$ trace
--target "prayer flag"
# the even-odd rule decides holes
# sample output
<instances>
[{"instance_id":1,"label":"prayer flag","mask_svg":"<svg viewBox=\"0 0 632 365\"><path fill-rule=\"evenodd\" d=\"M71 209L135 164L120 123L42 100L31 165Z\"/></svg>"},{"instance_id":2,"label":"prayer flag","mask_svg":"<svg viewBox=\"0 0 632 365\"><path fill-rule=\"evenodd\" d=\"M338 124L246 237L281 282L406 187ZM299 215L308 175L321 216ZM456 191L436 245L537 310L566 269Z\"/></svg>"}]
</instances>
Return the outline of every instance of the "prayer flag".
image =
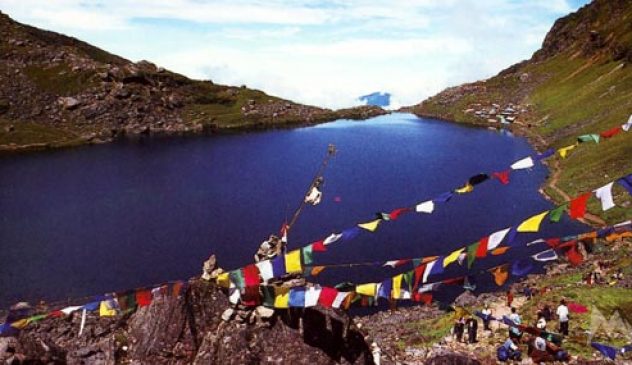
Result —
<instances>
[{"instance_id":1,"label":"prayer flag","mask_svg":"<svg viewBox=\"0 0 632 365\"><path fill-rule=\"evenodd\" d=\"M438 196L431 200L435 203L445 203L449 201L452 198L453 194L452 192L447 192Z\"/></svg>"},{"instance_id":2,"label":"prayer flag","mask_svg":"<svg viewBox=\"0 0 632 365\"><path fill-rule=\"evenodd\" d=\"M433 298L432 292L423 293L417 292L418 293L414 293L414 297L413 297L416 302L421 302L427 305L428 305L432 302L432 298Z\"/></svg>"},{"instance_id":3,"label":"prayer flag","mask_svg":"<svg viewBox=\"0 0 632 365\"><path fill-rule=\"evenodd\" d=\"M615 348L595 342L591 342L591 346L597 350L606 357L612 360L615 360L617 352L616 348Z\"/></svg>"},{"instance_id":4,"label":"prayer flag","mask_svg":"<svg viewBox=\"0 0 632 365\"><path fill-rule=\"evenodd\" d=\"M318 276L325 268L325 266L314 266L311 270L310 274L312 275L310 276Z\"/></svg>"},{"instance_id":5,"label":"prayer flag","mask_svg":"<svg viewBox=\"0 0 632 365\"><path fill-rule=\"evenodd\" d=\"M391 220L395 220L399 218L402 215L407 213L411 211L411 209L409 208L399 208L390 212L389 215Z\"/></svg>"},{"instance_id":6,"label":"prayer flag","mask_svg":"<svg viewBox=\"0 0 632 365\"><path fill-rule=\"evenodd\" d=\"M273 268L271 260L265 260L259 262L255 264L257 267L259 271L261 278L264 282L269 280L273 278L274 276Z\"/></svg>"},{"instance_id":7,"label":"prayer flag","mask_svg":"<svg viewBox=\"0 0 632 365\"><path fill-rule=\"evenodd\" d=\"M469 178L468 183L469 184L473 186L477 185L489 179L490 178L489 175L488 175L484 173L480 173Z\"/></svg>"},{"instance_id":8,"label":"prayer flag","mask_svg":"<svg viewBox=\"0 0 632 365\"><path fill-rule=\"evenodd\" d=\"M332 307L335 308L340 308L344 301L351 293L352 292L338 292L332 303Z\"/></svg>"},{"instance_id":9,"label":"prayer flag","mask_svg":"<svg viewBox=\"0 0 632 365\"><path fill-rule=\"evenodd\" d=\"M492 275L493 274L495 282L498 286L502 286L506 281L507 280L509 275L507 265L502 265L491 270Z\"/></svg>"},{"instance_id":10,"label":"prayer flag","mask_svg":"<svg viewBox=\"0 0 632 365\"><path fill-rule=\"evenodd\" d=\"M473 191L473 187L471 184L467 183L462 187L454 190L456 193L460 194L464 194L469 193Z\"/></svg>"},{"instance_id":11,"label":"prayer flag","mask_svg":"<svg viewBox=\"0 0 632 365\"><path fill-rule=\"evenodd\" d=\"M29 322L28 318L24 318L13 322L9 325L12 327L16 329L20 329L20 330L25 328L28 326Z\"/></svg>"},{"instance_id":12,"label":"prayer flag","mask_svg":"<svg viewBox=\"0 0 632 365\"><path fill-rule=\"evenodd\" d=\"M493 176L497 179L504 185L510 184L509 183L509 176L510 170L506 170L506 171L499 172L495 172L494 171Z\"/></svg>"},{"instance_id":13,"label":"prayer flag","mask_svg":"<svg viewBox=\"0 0 632 365\"><path fill-rule=\"evenodd\" d=\"M444 270L442 269L444 269L443 265L437 263L442 262L443 262L443 260L440 255L440 257L436 259L438 260L432 261L433 265L429 265L430 273L431 275L435 275L442 274Z\"/></svg>"},{"instance_id":14,"label":"prayer flag","mask_svg":"<svg viewBox=\"0 0 632 365\"><path fill-rule=\"evenodd\" d=\"M318 286L314 287L308 287L305 293L305 307L312 307L317 305L320 294L322 289Z\"/></svg>"},{"instance_id":15,"label":"prayer flag","mask_svg":"<svg viewBox=\"0 0 632 365\"><path fill-rule=\"evenodd\" d=\"M328 245L333 243L339 240L342 236L342 234L336 234L334 233L327 237L323 242L324 245Z\"/></svg>"},{"instance_id":16,"label":"prayer flag","mask_svg":"<svg viewBox=\"0 0 632 365\"><path fill-rule=\"evenodd\" d=\"M379 285L378 294L377 293L378 298L384 298L388 300L391 298L393 281L390 278L385 280Z\"/></svg>"},{"instance_id":17,"label":"prayer flag","mask_svg":"<svg viewBox=\"0 0 632 365\"><path fill-rule=\"evenodd\" d=\"M228 271L223 273L219 274L216 280L218 286L225 288L228 288L230 285L230 280Z\"/></svg>"},{"instance_id":18,"label":"prayer flag","mask_svg":"<svg viewBox=\"0 0 632 365\"><path fill-rule=\"evenodd\" d=\"M415 208L416 212L428 213L429 214L433 212L435 206L433 201L432 200L418 204Z\"/></svg>"},{"instance_id":19,"label":"prayer flag","mask_svg":"<svg viewBox=\"0 0 632 365\"><path fill-rule=\"evenodd\" d=\"M502 241L510 230L510 228L506 228L506 229L501 230L494 233L489 236L488 241L488 250L492 250L499 246L500 245Z\"/></svg>"},{"instance_id":20,"label":"prayer flag","mask_svg":"<svg viewBox=\"0 0 632 365\"><path fill-rule=\"evenodd\" d=\"M275 297L275 290L273 286L262 285L261 288L263 299L263 305L267 307L274 307Z\"/></svg>"},{"instance_id":21,"label":"prayer flag","mask_svg":"<svg viewBox=\"0 0 632 365\"><path fill-rule=\"evenodd\" d=\"M415 266L414 273L415 278L414 280L414 284L412 290L415 290L419 285L420 280L422 280L422 282L426 282L428 278L429 272L430 270L428 266L430 265L430 269L431 268L430 264L423 264L416 267Z\"/></svg>"},{"instance_id":22,"label":"prayer flag","mask_svg":"<svg viewBox=\"0 0 632 365\"><path fill-rule=\"evenodd\" d=\"M591 195L591 193L585 193L571 200L569 207L569 214L571 218L578 219L584 217L586 210L587 202Z\"/></svg>"},{"instance_id":23,"label":"prayer flag","mask_svg":"<svg viewBox=\"0 0 632 365\"><path fill-rule=\"evenodd\" d=\"M601 137L606 138L610 138L621 132L622 130L620 126L618 126L608 130L600 133Z\"/></svg>"},{"instance_id":24,"label":"prayer flag","mask_svg":"<svg viewBox=\"0 0 632 365\"><path fill-rule=\"evenodd\" d=\"M549 149L540 154L536 155L534 159L537 161L547 158L555 154L555 149L551 148L549 148Z\"/></svg>"},{"instance_id":25,"label":"prayer flag","mask_svg":"<svg viewBox=\"0 0 632 365\"><path fill-rule=\"evenodd\" d=\"M528 274L533 269L533 265L531 261L532 260L526 259L516 260L512 265L512 275L517 276L523 276Z\"/></svg>"},{"instance_id":26,"label":"prayer flag","mask_svg":"<svg viewBox=\"0 0 632 365\"><path fill-rule=\"evenodd\" d=\"M410 259L404 259L402 260L391 260L386 262L383 266L389 266L393 268L401 266L411 261Z\"/></svg>"},{"instance_id":27,"label":"prayer flag","mask_svg":"<svg viewBox=\"0 0 632 365\"><path fill-rule=\"evenodd\" d=\"M395 299L400 299L401 295L401 286L403 275L404 274L400 274L395 276L392 278L393 285L392 290L392 298Z\"/></svg>"},{"instance_id":28,"label":"prayer flag","mask_svg":"<svg viewBox=\"0 0 632 365\"><path fill-rule=\"evenodd\" d=\"M491 251L491 254L494 256L502 255L506 253L511 247L506 246L504 247L500 247L495 249Z\"/></svg>"},{"instance_id":29,"label":"prayer flag","mask_svg":"<svg viewBox=\"0 0 632 365\"><path fill-rule=\"evenodd\" d=\"M377 285L376 283L369 283L365 284L357 285L355 291L359 294L369 296L374 296L376 295Z\"/></svg>"},{"instance_id":30,"label":"prayer flag","mask_svg":"<svg viewBox=\"0 0 632 365\"><path fill-rule=\"evenodd\" d=\"M467 247L467 255L468 269L471 268L471 267L474 262L476 258L476 254L480 245L480 241L475 243L468 246Z\"/></svg>"},{"instance_id":31,"label":"prayer flag","mask_svg":"<svg viewBox=\"0 0 632 365\"><path fill-rule=\"evenodd\" d=\"M517 232L539 232L540 225L545 216L550 212L546 211L536 215L522 222L517 228Z\"/></svg>"},{"instance_id":32,"label":"prayer flag","mask_svg":"<svg viewBox=\"0 0 632 365\"><path fill-rule=\"evenodd\" d=\"M581 253L577 250L577 245L573 245L569 250L567 250L566 254L569 261L573 266L577 266L581 264L583 261L583 257Z\"/></svg>"},{"instance_id":33,"label":"prayer flag","mask_svg":"<svg viewBox=\"0 0 632 365\"><path fill-rule=\"evenodd\" d=\"M617 183L621 185L623 187L628 191L631 196L632 194L632 174L631 174L617 180Z\"/></svg>"},{"instance_id":34,"label":"prayer flag","mask_svg":"<svg viewBox=\"0 0 632 365\"><path fill-rule=\"evenodd\" d=\"M242 269L241 268L229 272L229 276L231 281L237 288L241 289L245 287L245 283Z\"/></svg>"},{"instance_id":35,"label":"prayer flag","mask_svg":"<svg viewBox=\"0 0 632 365\"><path fill-rule=\"evenodd\" d=\"M291 288L289 294L288 306L291 307L298 307L302 308L305 307L305 288L303 287L299 287L295 288Z\"/></svg>"},{"instance_id":36,"label":"prayer flag","mask_svg":"<svg viewBox=\"0 0 632 365\"><path fill-rule=\"evenodd\" d=\"M285 254L285 265L287 273L299 273L303 271L301 263L301 250L297 249L289 252L290 253Z\"/></svg>"},{"instance_id":37,"label":"prayer flag","mask_svg":"<svg viewBox=\"0 0 632 365\"><path fill-rule=\"evenodd\" d=\"M272 258L271 261L274 277L277 278L286 275L286 270L285 257L281 255Z\"/></svg>"},{"instance_id":38,"label":"prayer flag","mask_svg":"<svg viewBox=\"0 0 632 365\"><path fill-rule=\"evenodd\" d=\"M236 286L232 281L228 290L229 294L229 302L233 304L237 304L240 302L241 298L241 289Z\"/></svg>"},{"instance_id":39,"label":"prayer flag","mask_svg":"<svg viewBox=\"0 0 632 365\"><path fill-rule=\"evenodd\" d=\"M324 241L320 240L322 241L319 241L312 243L312 251L315 252L324 252L326 251L326 247L324 243Z\"/></svg>"},{"instance_id":40,"label":"prayer flag","mask_svg":"<svg viewBox=\"0 0 632 365\"><path fill-rule=\"evenodd\" d=\"M309 245L301 249L302 250L303 262L306 265L308 265L312 263L313 261L313 256L312 245Z\"/></svg>"},{"instance_id":41,"label":"prayer flag","mask_svg":"<svg viewBox=\"0 0 632 365\"><path fill-rule=\"evenodd\" d=\"M567 208L567 203L565 203L561 205L550 211L550 213L549 218L551 222L555 223L559 222L564 212Z\"/></svg>"},{"instance_id":42,"label":"prayer flag","mask_svg":"<svg viewBox=\"0 0 632 365\"><path fill-rule=\"evenodd\" d=\"M61 309L61 312L65 314L66 315L68 315L82 308L82 306L71 306Z\"/></svg>"},{"instance_id":43,"label":"prayer flag","mask_svg":"<svg viewBox=\"0 0 632 365\"><path fill-rule=\"evenodd\" d=\"M258 267L254 264L246 265L243 269L244 278L244 282L246 287L253 286L259 286L260 282L259 271Z\"/></svg>"},{"instance_id":44,"label":"prayer flag","mask_svg":"<svg viewBox=\"0 0 632 365\"><path fill-rule=\"evenodd\" d=\"M246 286L243 291L241 295L241 303L246 306L258 306L261 302L261 296L259 290L259 286Z\"/></svg>"},{"instance_id":45,"label":"prayer flag","mask_svg":"<svg viewBox=\"0 0 632 365\"><path fill-rule=\"evenodd\" d=\"M575 313L579 314L586 313L588 312L588 308L585 306L578 303L573 302L569 302L571 303L568 303L568 308L571 313Z\"/></svg>"},{"instance_id":46,"label":"prayer flag","mask_svg":"<svg viewBox=\"0 0 632 365\"><path fill-rule=\"evenodd\" d=\"M551 249L532 255L532 258L537 261L542 262L557 260L558 259L558 255L557 254L553 249Z\"/></svg>"},{"instance_id":47,"label":"prayer flag","mask_svg":"<svg viewBox=\"0 0 632 365\"><path fill-rule=\"evenodd\" d=\"M602 209L603 211L607 211L615 206L612 193L612 189L614 182L610 182L610 183L594 191L597 198L601 201Z\"/></svg>"},{"instance_id":48,"label":"prayer flag","mask_svg":"<svg viewBox=\"0 0 632 365\"><path fill-rule=\"evenodd\" d=\"M152 301L151 290L141 289L136 291L136 301L138 305L138 306L142 307L150 305Z\"/></svg>"},{"instance_id":49,"label":"prayer flag","mask_svg":"<svg viewBox=\"0 0 632 365\"><path fill-rule=\"evenodd\" d=\"M406 272L402 275L404 275L405 287L407 287L409 291L413 291L412 290L414 283L415 270L411 270Z\"/></svg>"},{"instance_id":50,"label":"prayer flag","mask_svg":"<svg viewBox=\"0 0 632 365\"><path fill-rule=\"evenodd\" d=\"M357 227L353 227L345 230L341 233L341 239L342 241L346 241L350 240L354 238L360 233L360 229Z\"/></svg>"},{"instance_id":51,"label":"prayer flag","mask_svg":"<svg viewBox=\"0 0 632 365\"><path fill-rule=\"evenodd\" d=\"M359 227L371 232L375 232L382 220L381 219L377 219L366 223L358 224L358 228Z\"/></svg>"},{"instance_id":52,"label":"prayer flag","mask_svg":"<svg viewBox=\"0 0 632 365\"><path fill-rule=\"evenodd\" d=\"M514 163L510 166L512 170L526 169L530 168L534 166L534 162L532 158L533 157L527 157L525 158L520 160Z\"/></svg>"},{"instance_id":53,"label":"prayer flag","mask_svg":"<svg viewBox=\"0 0 632 365\"><path fill-rule=\"evenodd\" d=\"M577 144L573 144L575 145L572 145L558 149L558 152L562 158L566 158L566 157L568 153L569 152L577 146Z\"/></svg>"},{"instance_id":54,"label":"prayer flag","mask_svg":"<svg viewBox=\"0 0 632 365\"><path fill-rule=\"evenodd\" d=\"M600 136L596 134L587 134L585 135L579 136L577 139L580 143L593 141L598 144L600 139Z\"/></svg>"},{"instance_id":55,"label":"prayer flag","mask_svg":"<svg viewBox=\"0 0 632 365\"><path fill-rule=\"evenodd\" d=\"M483 237L478 243L477 249L475 254L477 258L483 258L487 256L488 247L489 237Z\"/></svg>"},{"instance_id":56,"label":"prayer flag","mask_svg":"<svg viewBox=\"0 0 632 365\"><path fill-rule=\"evenodd\" d=\"M113 300L109 298L109 300L100 301L99 312L100 317L113 316L117 314L116 306Z\"/></svg>"},{"instance_id":57,"label":"prayer flag","mask_svg":"<svg viewBox=\"0 0 632 365\"><path fill-rule=\"evenodd\" d=\"M285 287L275 287L275 293L274 308L288 308L289 306L289 288Z\"/></svg>"},{"instance_id":58,"label":"prayer flag","mask_svg":"<svg viewBox=\"0 0 632 365\"><path fill-rule=\"evenodd\" d=\"M461 248L454 251L444 258L443 262L443 266L444 268L448 266L450 264L456 261L461 253L463 252L465 248Z\"/></svg>"}]
</instances>

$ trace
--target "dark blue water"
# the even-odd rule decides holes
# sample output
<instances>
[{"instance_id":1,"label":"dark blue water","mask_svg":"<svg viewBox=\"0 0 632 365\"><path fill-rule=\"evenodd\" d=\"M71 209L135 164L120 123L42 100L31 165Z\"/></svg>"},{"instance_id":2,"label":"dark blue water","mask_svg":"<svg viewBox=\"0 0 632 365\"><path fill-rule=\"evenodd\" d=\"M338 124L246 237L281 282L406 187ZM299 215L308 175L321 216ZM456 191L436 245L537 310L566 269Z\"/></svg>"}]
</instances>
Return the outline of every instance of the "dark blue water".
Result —
<instances>
[{"instance_id":1,"label":"dark blue water","mask_svg":"<svg viewBox=\"0 0 632 365\"><path fill-rule=\"evenodd\" d=\"M20 300L53 300L103 293L198 275L204 260L214 252L223 268L230 269L250 263L260 241L277 231L299 202L331 142L340 150L325 173L324 202L303 212L290 237L290 248L297 247L373 218L375 212L414 205L460 185L476 173L506 168L510 163L533 152L525 140L487 130L469 128L399 113L362 122L341 121L307 128L215 137L155 139L0 158L0 306ZM540 166L530 171L517 172L508 187L491 180L477 187L472 194L456 197L431 215L410 214L383 226L374 234L364 234L354 240L331 246L328 252L315 255L315 264L384 260L446 253L551 207L537 192L548 171ZM317 280L323 283L376 281L404 269L355 268L325 270ZM579 224L566 221L554 225L544 224L542 236L564 235L585 230ZM492 260L475 264L478 269L492 266ZM524 250L516 250L506 258L524 256ZM522 240L535 239L541 235L522 235ZM489 289L489 277L478 284Z\"/></svg>"}]
</instances>

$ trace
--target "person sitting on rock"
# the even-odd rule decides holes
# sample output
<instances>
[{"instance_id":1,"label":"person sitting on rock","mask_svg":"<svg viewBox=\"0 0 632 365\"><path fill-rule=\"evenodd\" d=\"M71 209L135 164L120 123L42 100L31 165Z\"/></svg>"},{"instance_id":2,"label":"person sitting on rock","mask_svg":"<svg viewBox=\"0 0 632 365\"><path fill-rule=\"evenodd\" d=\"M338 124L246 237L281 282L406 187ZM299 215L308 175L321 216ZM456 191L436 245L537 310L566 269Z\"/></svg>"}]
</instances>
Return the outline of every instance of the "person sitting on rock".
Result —
<instances>
[{"instance_id":1,"label":"person sitting on rock","mask_svg":"<svg viewBox=\"0 0 632 365\"><path fill-rule=\"evenodd\" d=\"M520 361L521 359L521 353L517 345L513 342L511 338L508 338L504 344L500 346L497 350L497 359L503 362L511 360Z\"/></svg>"}]
</instances>

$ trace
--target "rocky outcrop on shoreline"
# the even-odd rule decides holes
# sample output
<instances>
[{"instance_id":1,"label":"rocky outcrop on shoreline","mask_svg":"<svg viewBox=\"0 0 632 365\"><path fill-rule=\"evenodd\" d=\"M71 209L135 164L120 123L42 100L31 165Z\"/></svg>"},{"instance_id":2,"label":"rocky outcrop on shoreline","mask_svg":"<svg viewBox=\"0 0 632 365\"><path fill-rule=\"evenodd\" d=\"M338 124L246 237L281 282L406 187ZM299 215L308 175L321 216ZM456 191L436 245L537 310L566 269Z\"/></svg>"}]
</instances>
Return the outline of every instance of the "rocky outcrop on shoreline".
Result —
<instances>
[{"instance_id":1,"label":"rocky outcrop on shoreline","mask_svg":"<svg viewBox=\"0 0 632 365\"><path fill-rule=\"evenodd\" d=\"M237 130L307 125L343 118L362 119L387 113L379 107L363 107L336 111L287 101L244 86L234 87L215 84L211 81L197 81L169 71L148 61L132 62L75 39L18 23L0 12L0 128L0 148L7 150L50 147L75 144L107 142L124 135L172 135L210 133Z\"/></svg>"},{"instance_id":2,"label":"rocky outcrop on shoreline","mask_svg":"<svg viewBox=\"0 0 632 365\"><path fill-rule=\"evenodd\" d=\"M237 311L227 320L222 319L222 313L232 307L225 293L213 283L195 279L190 281L186 290L178 297L167 295L156 298L151 304L123 317L99 317L98 313L88 315L83 333L79 335L81 312L75 312L69 317L48 319L28 327L15 338L0 338L0 355L9 346L13 347L19 356L30 363L106 364L125 363L148 364L239 364L258 363L329 364L333 363L350 364L362 364L373 363L367 343L346 313L318 307L301 310L275 310L270 317L257 315L257 311Z\"/></svg>"}]
</instances>

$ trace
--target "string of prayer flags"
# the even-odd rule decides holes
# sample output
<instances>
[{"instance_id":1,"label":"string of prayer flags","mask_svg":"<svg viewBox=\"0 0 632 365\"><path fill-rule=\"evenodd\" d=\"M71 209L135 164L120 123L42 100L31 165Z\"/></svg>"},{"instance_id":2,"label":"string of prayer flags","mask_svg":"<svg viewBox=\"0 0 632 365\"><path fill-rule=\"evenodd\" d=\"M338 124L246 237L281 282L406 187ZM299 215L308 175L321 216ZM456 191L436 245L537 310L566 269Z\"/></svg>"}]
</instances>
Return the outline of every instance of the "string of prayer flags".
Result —
<instances>
[{"instance_id":1,"label":"string of prayer flags","mask_svg":"<svg viewBox=\"0 0 632 365\"><path fill-rule=\"evenodd\" d=\"M520 160L514 163L510 166L512 170L515 170L526 169L534 167L534 162L532 157L527 157L525 158Z\"/></svg>"},{"instance_id":2,"label":"string of prayer flags","mask_svg":"<svg viewBox=\"0 0 632 365\"><path fill-rule=\"evenodd\" d=\"M506 170L504 171L499 172L495 172L494 171L493 176L501 182L501 184L505 185L509 184L509 176L510 170Z\"/></svg>"},{"instance_id":3,"label":"string of prayer flags","mask_svg":"<svg viewBox=\"0 0 632 365\"><path fill-rule=\"evenodd\" d=\"M600 135L596 134L587 134L578 137L577 140L579 143L590 142L592 141L598 144L600 140Z\"/></svg>"},{"instance_id":4,"label":"string of prayer flags","mask_svg":"<svg viewBox=\"0 0 632 365\"><path fill-rule=\"evenodd\" d=\"M607 211L615 206L612 193L613 181L594 191L596 197L600 200L603 211Z\"/></svg>"},{"instance_id":5,"label":"string of prayer flags","mask_svg":"<svg viewBox=\"0 0 632 365\"><path fill-rule=\"evenodd\" d=\"M569 209L569 214L571 218L575 219L579 219L584 217L586 210L587 202L591 195L591 193L586 193L577 197L570 202Z\"/></svg>"},{"instance_id":6,"label":"string of prayer flags","mask_svg":"<svg viewBox=\"0 0 632 365\"><path fill-rule=\"evenodd\" d=\"M508 264L507 264L496 267L496 268L490 269L490 271L494 278L495 283L499 286L501 286L505 283L508 278L509 274L508 269Z\"/></svg>"},{"instance_id":7,"label":"string of prayer flags","mask_svg":"<svg viewBox=\"0 0 632 365\"><path fill-rule=\"evenodd\" d=\"M545 212L535 215L522 222L517 228L517 232L539 232L540 225L545 216L550 212L545 210Z\"/></svg>"},{"instance_id":8,"label":"string of prayer flags","mask_svg":"<svg viewBox=\"0 0 632 365\"><path fill-rule=\"evenodd\" d=\"M371 232L375 232L382 221L382 219L377 219L366 223L358 224L358 228L359 227L366 230Z\"/></svg>"},{"instance_id":9,"label":"string of prayer flags","mask_svg":"<svg viewBox=\"0 0 632 365\"><path fill-rule=\"evenodd\" d=\"M287 273L300 273L303 271L301 263L301 250L297 249L289 252L290 253L285 254L285 265Z\"/></svg>"},{"instance_id":10,"label":"string of prayer flags","mask_svg":"<svg viewBox=\"0 0 632 365\"><path fill-rule=\"evenodd\" d=\"M577 144L573 144L573 145L568 146L558 149L558 153L560 154L561 158L566 158L566 157L570 151L577 147Z\"/></svg>"}]
</instances>

